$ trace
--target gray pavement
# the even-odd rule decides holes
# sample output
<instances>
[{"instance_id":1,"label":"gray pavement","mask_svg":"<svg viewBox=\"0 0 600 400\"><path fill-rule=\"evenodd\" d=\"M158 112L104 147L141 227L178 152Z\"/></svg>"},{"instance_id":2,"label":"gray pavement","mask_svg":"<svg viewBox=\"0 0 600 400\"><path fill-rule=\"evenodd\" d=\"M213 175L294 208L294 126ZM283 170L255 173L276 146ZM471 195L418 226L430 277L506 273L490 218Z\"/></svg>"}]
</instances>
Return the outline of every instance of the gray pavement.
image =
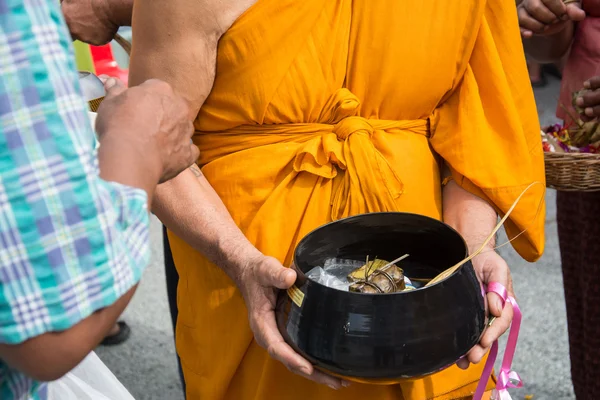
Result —
<instances>
[{"instance_id":1,"label":"gray pavement","mask_svg":"<svg viewBox=\"0 0 600 400\"><path fill-rule=\"evenodd\" d=\"M524 399L525 394L533 394L535 400L561 400L574 399L570 378L566 320L555 218L555 192L549 191L548 196L546 253L536 264L527 264L508 246L501 251L511 266L515 283L515 288L524 317L516 355L513 365L525 382L525 388L512 390L513 400ZM152 234L154 254L153 261L124 317L131 326L133 333L129 341L120 346L109 348L98 348L97 353L130 391L135 398L141 400L179 400L183 398L178 378L164 278L162 247L159 223L154 219ZM550 86L536 93L540 117L543 123L552 123L558 92L558 81L552 81ZM504 349L504 340L499 348Z\"/></svg>"}]
</instances>

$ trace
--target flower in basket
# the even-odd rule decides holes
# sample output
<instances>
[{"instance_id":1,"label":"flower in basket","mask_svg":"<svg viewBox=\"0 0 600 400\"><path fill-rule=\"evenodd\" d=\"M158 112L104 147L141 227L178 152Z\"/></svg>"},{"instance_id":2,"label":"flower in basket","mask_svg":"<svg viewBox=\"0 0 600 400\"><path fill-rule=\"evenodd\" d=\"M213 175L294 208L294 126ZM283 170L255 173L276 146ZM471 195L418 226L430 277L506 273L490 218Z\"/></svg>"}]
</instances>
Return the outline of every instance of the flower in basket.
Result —
<instances>
[{"instance_id":1,"label":"flower in basket","mask_svg":"<svg viewBox=\"0 0 600 400\"><path fill-rule=\"evenodd\" d=\"M565 107L561 105L566 112L570 114L574 122L566 125L554 124L542 130L542 140L544 151L549 152L600 153L600 122L596 119L584 123L579 117L575 116ZM573 105L577 112L584 112L577 105L575 99L589 90L585 89L584 90L573 93Z\"/></svg>"}]
</instances>

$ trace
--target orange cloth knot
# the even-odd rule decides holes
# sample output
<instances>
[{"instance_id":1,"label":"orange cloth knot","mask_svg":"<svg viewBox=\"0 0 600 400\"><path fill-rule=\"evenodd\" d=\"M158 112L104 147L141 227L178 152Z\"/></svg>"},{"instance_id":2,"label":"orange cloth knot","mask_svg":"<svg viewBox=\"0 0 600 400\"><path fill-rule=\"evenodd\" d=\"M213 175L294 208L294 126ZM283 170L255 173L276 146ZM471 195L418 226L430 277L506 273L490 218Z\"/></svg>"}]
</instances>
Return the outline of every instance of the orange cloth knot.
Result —
<instances>
[{"instance_id":1,"label":"orange cloth knot","mask_svg":"<svg viewBox=\"0 0 600 400\"><path fill-rule=\"evenodd\" d=\"M356 116L352 116L343 119L334 126L333 131L337 136L340 140L346 140L351 134L360 132L361 133L365 133L371 136L374 131L373 126L365 119L361 117Z\"/></svg>"}]
</instances>

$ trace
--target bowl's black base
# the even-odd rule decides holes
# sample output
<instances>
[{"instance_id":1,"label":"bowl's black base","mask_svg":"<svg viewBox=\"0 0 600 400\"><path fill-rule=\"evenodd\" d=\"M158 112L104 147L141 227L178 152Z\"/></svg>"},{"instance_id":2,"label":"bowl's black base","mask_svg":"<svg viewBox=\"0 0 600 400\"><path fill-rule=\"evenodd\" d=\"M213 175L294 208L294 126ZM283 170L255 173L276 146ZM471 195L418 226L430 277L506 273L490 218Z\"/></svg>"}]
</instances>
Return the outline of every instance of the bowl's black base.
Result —
<instances>
[{"instance_id":1,"label":"bowl's black base","mask_svg":"<svg viewBox=\"0 0 600 400\"><path fill-rule=\"evenodd\" d=\"M373 383L390 384L402 379L426 376L451 366L479 342L486 320L484 299L480 284L470 263L464 265L450 277L432 286L412 291L388 294L366 294L347 292L327 287L306 278L305 273L328 258L348 258L361 260L368 256L391 260L403 254L410 254L410 262L402 265L408 277L430 278L465 258L466 246L460 235L443 223L423 216L400 213L379 213L362 215L335 222L318 229L302 240L297 249L295 260L298 277L294 290L281 293L278 299L277 316L278 327L287 343L321 370L351 380Z\"/></svg>"}]
</instances>

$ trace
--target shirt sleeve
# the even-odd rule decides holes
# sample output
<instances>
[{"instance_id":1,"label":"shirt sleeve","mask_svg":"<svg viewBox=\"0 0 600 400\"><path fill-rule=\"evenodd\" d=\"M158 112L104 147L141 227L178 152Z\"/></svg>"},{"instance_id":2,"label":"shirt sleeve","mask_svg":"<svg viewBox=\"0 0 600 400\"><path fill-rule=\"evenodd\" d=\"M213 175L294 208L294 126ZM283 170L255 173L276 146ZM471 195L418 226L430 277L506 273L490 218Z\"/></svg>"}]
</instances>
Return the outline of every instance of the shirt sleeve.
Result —
<instances>
[{"instance_id":1,"label":"shirt sleeve","mask_svg":"<svg viewBox=\"0 0 600 400\"><path fill-rule=\"evenodd\" d=\"M540 129L535 101L529 80L518 24L514 0L489 0L479 16L481 22L476 39L468 44L462 74L450 96L436 112L431 141L432 146L451 168L455 180L461 187L486 200L502 215L506 213L518 196L532 183L537 182L521 199L505 226L509 237L516 238L512 243L521 256L530 261L540 258L544 248L545 186L544 159L540 136Z\"/></svg>"},{"instance_id":2,"label":"shirt sleeve","mask_svg":"<svg viewBox=\"0 0 600 400\"><path fill-rule=\"evenodd\" d=\"M87 107L81 96L70 38L61 14L58 1L32 0L27 2L3 1L0 5L0 343L18 343L47 332L67 329L98 310L112 304L138 282L149 260L149 218L146 193L142 190L104 181L99 177L94 142L94 134L87 115Z\"/></svg>"}]
</instances>

